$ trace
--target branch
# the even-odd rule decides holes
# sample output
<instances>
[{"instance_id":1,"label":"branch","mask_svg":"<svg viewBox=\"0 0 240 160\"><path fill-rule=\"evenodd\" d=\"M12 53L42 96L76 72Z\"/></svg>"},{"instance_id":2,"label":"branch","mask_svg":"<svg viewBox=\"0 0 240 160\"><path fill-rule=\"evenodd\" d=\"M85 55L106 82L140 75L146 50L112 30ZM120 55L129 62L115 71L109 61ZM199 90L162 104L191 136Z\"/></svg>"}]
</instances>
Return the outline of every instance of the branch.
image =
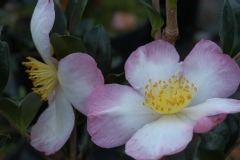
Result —
<instances>
[{"instance_id":1,"label":"branch","mask_svg":"<svg viewBox=\"0 0 240 160\"><path fill-rule=\"evenodd\" d=\"M152 0L152 5L155 10L159 13L160 13L160 0ZM154 39L156 40L161 39L161 28L159 28L159 29L155 31Z\"/></svg>"},{"instance_id":2,"label":"branch","mask_svg":"<svg viewBox=\"0 0 240 160\"><path fill-rule=\"evenodd\" d=\"M177 5L175 9L171 9L169 4L167 0L166 1L166 23L167 21L165 29L163 31L163 38L162 36L163 40L164 40L172 44L173 46L175 43L175 42L179 37L179 33L177 21Z\"/></svg>"}]
</instances>

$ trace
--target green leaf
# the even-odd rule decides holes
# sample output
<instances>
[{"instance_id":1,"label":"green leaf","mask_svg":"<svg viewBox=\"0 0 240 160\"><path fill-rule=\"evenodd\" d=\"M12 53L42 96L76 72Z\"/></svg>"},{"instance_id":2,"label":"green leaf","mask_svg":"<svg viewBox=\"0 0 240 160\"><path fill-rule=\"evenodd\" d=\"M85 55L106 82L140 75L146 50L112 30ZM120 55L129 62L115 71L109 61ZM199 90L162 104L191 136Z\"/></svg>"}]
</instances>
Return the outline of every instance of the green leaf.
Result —
<instances>
[{"instance_id":1,"label":"green leaf","mask_svg":"<svg viewBox=\"0 0 240 160\"><path fill-rule=\"evenodd\" d=\"M201 139L199 135L198 134L194 134L192 139L190 143L188 145L183 151L173 155L168 156L168 160L192 160L196 159L197 155L197 150L199 145L201 141Z\"/></svg>"},{"instance_id":2,"label":"green leaf","mask_svg":"<svg viewBox=\"0 0 240 160\"><path fill-rule=\"evenodd\" d=\"M176 8L177 4L177 0L168 0L169 6L170 4L170 9L172 9L172 10Z\"/></svg>"},{"instance_id":3,"label":"green leaf","mask_svg":"<svg viewBox=\"0 0 240 160\"><path fill-rule=\"evenodd\" d=\"M50 39L52 45L55 52L59 58L63 58L68 55L72 53L80 52L85 53L86 53L86 49L81 39L73 36L63 36L56 34L52 34L52 35Z\"/></svg>"},{"instance_id":4,"label":"green leaf","mask_svg":"<svg viewBox=\"0 0 240 160\"><path fill-rule=\"evenodd\" d=\"M230 134L229 136L228 134L228 138L229 138L226 145L224 152L225 154L229 152L235 144L239 136L239 122L237 116L238 115L230 114L228 115L227 116L227 117L225 121L227 124L229 128Z\"/></svg>"},{"instance_id":5,"label":"green leaf","mask_svg":"<svg viewBox=\"0 0 240 160\"><path fill-rule=\"evenodd\" d=\"M162 17L152 6L152 0L141 0L138 2L142 3L145 7L148 13L148 14L151 24L152 27L151 36L154 37L155 31L159 29L163 26L164 22L163 18Z\"/></svg>"},{"instance_id":6,"label":"green leaf","mask_svg":"<svg viewBox=\"0 0 240 160\"><path fill-rule=\"evenodd\" d=\"M68 31L73 35L78 26L79 23L81 19L83 13L87 4L88 0L69 0L67 6L66 10L66 14L68 22Z\"/></svg>"},{"instance_id":7,"label":"green leaf","mask_svg":"<svg viewBox=\"0 0 240 160\"><path fill-rule=\"evenodd\" d=\"M223 122L219 124L214 128L210 131L209 132L200 134L201 140L201 142L199 148L214 151L224 151L226 145L228 140L228 137L230 133L229 128L226 122Z\"/></svg>"},{"instance_id":8,"label":"green leaf","mask_svg":"<svg viewBox=\"0 0 240 160\"><path fill-rule=\"evenodd\" d=\"M120 84L124 82L125 81L126 81L125 77L125 73L122 73L118 74L110 74L106 76L105 80L106 84L116 83Z\"/></svg>"},{"instance_id":9,"label":"green leaf","mask_svg":"<svg viewBox=\"0 0 240 160\"><path fill-rule=\"evenodd\" d=\"M102 72L105 77L109 72L111 67L111 47L110 40L103 26L102 25L98 25L87 31L83 38L83 42L87 50L87 53L93 57L97 63L98 67Z\"/></svg>"},{"instance_id":10,"label":"green leaf","mask_svg":"<svg viewBox=\"0 0 240 160\"><path fill-rule=\"evenodd\" d=\"M240 39L240 5L234 0L225 0L223 6L222 10L220 14L220 19L219 34L222 48L223 52L231 56L232 57L237 54L240 50L240 43L239 45Z\"/></svg>"},{"instance_id":11,"label":"green leaf","mask_svg":"<svg viewBox=\"0 0 240 160\"><path fill-rule=\"evenodd\" d=\"M42 104L41 97L37 94L33 92L31 93L29 93L26 97L19 101L15 101L5 98L0 99L0 113L17 129L21 132L22 136L25 136L26 130L29 125L34 118L39 109Z\"/></svg>"},{"instance_id":12,"label":"green leaf","mask_svg":"<svg viewBox=\"0 0 240 160\"><path fill-rule=\"evenodd\" d=\"M212 151L199 149L198 152L199 160L224 160L224 156L223 152L219 151Z\"/></svg>"},{"instance_id":13,"label":"green leaf","mask_svg":"<svg viewBox=\"0 0 240 160\"><path fill-rule=\"evenodd\" d=\"M8 44L6 42L2 42L0 39L0 78L1 76L0 81L0 97L8 81L10 69L9 60L9 51ZM0 34L1 36L1 31L3 27L4 26L0 25Z\"/></svg>"},{"instance_id":14,"label":"green leaf","mask_svg":"<svg viewBox=\"0 0 240 160\"><path fill-rule=\"evenodd\" d=\"M57 33L61 35L65 35L67 31L67 21L65 15L62 10L59 6L59 5L54 2L55 16L55 18L54 23L52 28L51 33Z\"/></svg>"}]
</instances>

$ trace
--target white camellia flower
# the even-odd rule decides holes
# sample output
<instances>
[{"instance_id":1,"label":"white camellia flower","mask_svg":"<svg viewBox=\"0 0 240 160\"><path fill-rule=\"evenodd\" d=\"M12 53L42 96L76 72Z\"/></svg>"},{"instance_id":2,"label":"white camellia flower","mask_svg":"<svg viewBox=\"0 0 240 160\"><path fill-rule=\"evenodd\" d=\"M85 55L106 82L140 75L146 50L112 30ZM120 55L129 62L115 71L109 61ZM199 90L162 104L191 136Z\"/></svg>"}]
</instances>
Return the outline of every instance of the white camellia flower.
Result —
<instances>
[{"instance_id":1,"label":"white camellia flower","mask_svg":"<svg viewBox=\"0 0 240 160\"><path fill-rule=\"evenodd\" d=\"M221 118L212 118L208 116L220 115L224 119L224 114L240 112L240 101L226 98L235 92L240 82L240 70L236 62L227 55L223 54L220 48L213 42L206 40L201 40L193 49L183 62L179 62L179 56L173 45L161 40L159 40L140 47L130 55L125 65L125 72L126 78L132 87L116 84L109 84L97 87L88 98L87 103L88 131L92 137L92 141L101 147L110 148L126 144L125 146L127 154L136 159L143 160L152 160L159 159L164 156L174 154L183 150L191 140L194 132L206 132L214 126L213 120L220 121Z\"/></svg>"},{"instance_id":2,"label":"white camellia flower","mask_svg":"<svg viewBox=\"0 0 240 160\"><path fill-rule=\"evenodd\" d=\"M72 105L79 111L84 114L86 114L85 106L87 98L96 86L104 84L104 80L100 70L97 67L97 65L93 58L86 54L82 53L73 53L60 60L59 62L51 56L52 52L49 36L49 33L53 25L55 17L54 5L53 0L39 0L33 14L31 21L31 31L33 40L37 49L45 63L40 62L30 57L26 58L30 61L22 63L29 68L28 72L32 81L34 86L33 91L41 95L42 100L48 100L49 106L40 116L36 124L32 127L30 136L31 140L31 145L38 150L44 152L48 155L56 152L62 147L69 137L72 131L75 121L75 117Z\"/></svg>"}]
</instances>

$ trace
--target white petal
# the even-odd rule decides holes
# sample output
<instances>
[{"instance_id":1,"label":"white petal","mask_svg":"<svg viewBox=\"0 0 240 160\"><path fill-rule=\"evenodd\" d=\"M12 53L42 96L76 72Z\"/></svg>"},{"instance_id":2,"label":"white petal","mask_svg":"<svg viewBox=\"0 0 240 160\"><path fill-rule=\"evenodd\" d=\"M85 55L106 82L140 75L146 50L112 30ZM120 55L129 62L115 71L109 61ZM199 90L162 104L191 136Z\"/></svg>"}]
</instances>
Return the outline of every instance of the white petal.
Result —
<instances>
[{"instance_id":1,"label":"white petal","mask_svg":"<svg viewBox=\"0 0 240 160\"><path fill-rule=\"evenodd\" d=\"M109 84L97 88L93 92L88 98L87 103L88 131L92 138L92 141L98 145L105 148L109 148L119 146L125 144L137 130L141 128L146 124L157 119L160 115L142 105L144 97L131 87L115 84Z\"/></svg>"},{"instance_id":2,"label":"white petal","mask_svg":"<svg viewBox=\"0 0 240 160\"><path fill-rule=\"evenodd\" d=\"M184 61L184 71L183 75L192 83L197 87L197 93L193 98L189 106L191 106L202 103L211 98L224 98L228 97L235 92L238 87L240 80L240 70L236 62L227 55L222 53L221 49L214 43L210 41L206 40L201 40L193 49Z\"/></svg>"},{"instance_id":3,"label":"white petal","mask_svg":"<svg viewBox=\"0 0 240 160\"><path fill-rule=\"evenodd\" d=\"M196 122L202 118L208 116L214 116L220 114L226 113L227 114L232 113L236 113L240 112L240 101L238 100L223 98L212 98L214 99L210 99L205 102L198 105L186 108L185 108L180 112Z\"/></svg>"},{"instance_id":4,"label":"white petal","mask_svg":"<svg viewBox=\"0 0 240 160\"><path fill-rule=\"evenodd\" d=\"M165 80L166 81L174 75L177 75L178 72L182 72L183 69L182 62L178 64L179 60L179 56L175 48L170 44L164 41L160 40L156 41L154 41L150 43L140 47L130 55L130 56L126 62L125 67L125 72L126 78L132 86L134 88L140 92L140 93L144 94L145 90L145 86L150 82L147 81L151 78L153 83L157 82L160 80Z\"/></svg>"},{"instance_id":5,"label":"white petal","mask_svg":"<svg viewBox=\"0 0 240 160\"><path fill-rule=\"evenodd\" d=\"M74 53L65 57L59 62L58 69L58 78L62 88L70 102L72 103L74 107L80 111L81 113L86 114L86 109L85 111L87 97L90 95L94 88L105 83L101 72L97 67L97 65L93 58L86 54L82 53Z\"/></svg>"},{"instance_id":6,"label":"white petal","mask_svg":"<svg viewBox=\"0 0 240 160\"><path fill-rule=\"evenodd\" d=\"M51 59L51 46L49 36L49 34L51 30L55 19L55 15L54 6L53 0L39 0L35 8L31 21L31 27L30 27L32 35L33 40L38 51L45 62L46 63L50 65L54 66L54 65Z\"/></svg>"},{"instance_id":7,"label":"white petal","mask_svg":"<svg viewBox=\"0 0 240 160\"><path fill-rule=\"evenodd\" d=\"M136 132L133 136L126 144L126 153L132 157L139 160L155 160L159 159L164 156L174 154L183 150L187 145L191 141L193 133L193 126L187 123L176 115L165 115L156 121L150 123L146 125L141 129Z\"/></svg>"},{"instance_id":8,"label":"white petal","mask_svg":"<svg viewBox=\"0 0 240 160\"><path fill-rule=\"evenodd\" d=\"M46 155L52 154L59 150L65 143L69 137L73 128L74 123L75 119L74 117L74 113L71 105L66 98L62 89L58 86L57 90L56 91L56 97L54 101L53 99L49 106L40 116L37 122L32 128L30 136L31 140L31 145L36 149L42 152L45 152Z\"/></svg>"}]
</instances>

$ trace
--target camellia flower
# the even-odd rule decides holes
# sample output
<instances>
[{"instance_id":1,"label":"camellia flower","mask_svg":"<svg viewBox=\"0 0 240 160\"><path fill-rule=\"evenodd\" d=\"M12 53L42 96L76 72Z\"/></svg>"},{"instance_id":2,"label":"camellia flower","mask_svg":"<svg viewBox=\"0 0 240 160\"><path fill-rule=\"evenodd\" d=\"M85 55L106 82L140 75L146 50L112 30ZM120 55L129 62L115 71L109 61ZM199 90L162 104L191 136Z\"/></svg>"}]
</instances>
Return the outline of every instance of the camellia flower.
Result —
<instances>
[{"instance_id":1,"label":"camellia flower","mask_svg":"<svg viewBox=\"0 0 240 160\"><path fill-rule=\"evenodd\" d=\"M158 40L141 47L132 53L126 62L125 67L125 72L126 78L132 87L116 84L109 84L97 87L88 98L87 103L88 131L92 137L92 141L101 147L110 148L125 144L125 152L133 158L142 160L147 159L159 159L164 156L174 154L183 150L191 140L194 132L204 132L216 125L210 120L220 121L221 117L228 113L235 113L240 111L240 101L226 98L235 92L240 82L240 70L237 64L228 55L222 54L221 50L215 43L205 40L201 40L193 49L183 62L179 62L179 55L172 45L162 40ZM217 115L221 116L219 118L213 117Z\"/></svg>"},{"instance_id":2,"label":"camellia flower","mask_svg":"<svg viewBox=\"0 0 240 160\"><path fill-rule=\"evenodd\" d=\"M51 46L49 38L49 33L53 25L55 17L54 5L53 0L39 0L33 14L31 22L31 29L32 37L37 49L45 62L45 63L40 62L30 57L27 58L30 62L23 62L24 65L30 68L27 72L28 72L32 81L34 86L33 91L41 95L42 100L48 100L49 106L40 116L36 124L32 127L30 136L31 140L31 145L38 150L46 153L47 155L52 154L57 151L62 147L69 137L73 128L75 120L72 105L79 111L84 114L86 114L85 107L86 100L89 95L96 86L104 84L104 79L93 58L86 54L80 53L73 53L60 60L59 62L51 56Z\"/></svg>"}]
</instances>

